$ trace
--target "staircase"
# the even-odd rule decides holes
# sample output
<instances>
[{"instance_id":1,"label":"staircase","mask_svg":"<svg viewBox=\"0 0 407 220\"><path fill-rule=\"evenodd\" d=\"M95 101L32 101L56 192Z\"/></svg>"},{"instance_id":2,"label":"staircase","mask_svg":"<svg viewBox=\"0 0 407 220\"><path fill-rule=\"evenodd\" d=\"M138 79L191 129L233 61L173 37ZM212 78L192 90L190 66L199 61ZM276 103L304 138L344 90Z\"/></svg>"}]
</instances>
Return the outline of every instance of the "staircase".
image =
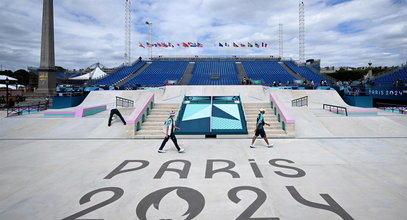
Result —
<instances>
[{"instance_id":1,"label":"staircase","mask_svg":"<svg viewBox=\"0 0 407 220\"><path fill-rule=\"evenodd\" d=\"M118 86L122 86L123 85L141 73L150 65L151 65L151 62L148 62L145 64L139 69L134 73L129 75L125 78L121 80L114 85Z\"/></svg>"},{"instance_id":2,"label":"staircase","mask_svg":"<svg viewBox=\"0 0 407 220\"><path fill-rule=\"evenodd\" d=\"M243 104L246 115L247 127L249 135L247 136L252 137L254 136L254 130L257 123L256 122L259 113L259 109L261 108L265 109L265 122L270 124L270 126L265 125L264 127L267 137L271 138L276 137L288 137L286 133L282 128L282 127L281 123L277 121L277 116L276 116L271 108L269 103L245 103L247 104Z\"/></svg>"},{"instance_id":3,"label":"staircase","mask_svg":"<svg viewBox=\"0 0 407 220\"><path fill-rule=\"evenodd\" d=\"M164 123L169 116L169 112L173 111L177 112L179 108L179 104L162 104L156 103L150 113L147 117L145 122L141 124L141 130L137 131L135 137L137 139L153 139L157 138L159 139L164 138L164 133L162 133L163 127L164 127Z\"/></svg>"},{"instance_id":4,"label":"staircase","mask_svg":"<svg viewBox=\"0 0 407 220\"><path fill-rule=\"evenodd\" d=\"M248 79L249 79L245 70L241 62L236 62L236 66L238 73L238 78L240 83L241 83L243 78L246 77Z\"/></svg>"},{"instance_id":5,"label":"staircase","mask_svg":"<svg viewBox=\"0 0 407 220\"><path fill-rule=\"evenodd\" d=\"M283 62L279 62L280 65L290 74L294 77L298 79L303 80L305 81L306 79L302 76L295 72L290 68Z\"/></svg>"},{"instance_id":6,"label":"staircase","mask_svg":"<svg viewBox=\"0 0 407 220\"><path fill-rule=\"evenodd\" d=\"M191 79L193 75L192 74L193 69L195 65L195 62L189 62L189 63L183 76L179 83L181 85L188 85L190 80Z\"/></svg>"}]
</instances>

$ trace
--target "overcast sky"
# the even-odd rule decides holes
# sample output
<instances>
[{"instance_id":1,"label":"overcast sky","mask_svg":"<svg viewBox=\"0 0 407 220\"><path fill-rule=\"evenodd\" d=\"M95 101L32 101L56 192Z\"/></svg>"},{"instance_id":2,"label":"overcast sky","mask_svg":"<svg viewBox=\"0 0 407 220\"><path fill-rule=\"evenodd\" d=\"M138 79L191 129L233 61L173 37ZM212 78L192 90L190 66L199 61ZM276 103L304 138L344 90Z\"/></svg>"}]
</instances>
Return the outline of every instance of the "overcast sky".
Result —
<instances>
[{"instance_id":1,"label":"overcast sky","mask_svg":"<svg viewBox=\"0 0 407 220\"><path fill-rule=\"evenodd\" d=\"M187 42L200 42L204 44L204 48L153 48L153 55L250 55L254 54L278 56L278 23L283 24L284 34L284 56L298 60L298 0L160 0L132 0L132 61L140 56L147 57L147 50L137 46L139 42L145 43L148 38L146 20L153 22L153 41L178 43ZM374 66L386 66L399 65L407 61L407 0L305 0L305 59L313 58L321 59L322 66L366 66L370 59ZM114 67L124 63L124 0L56 0L54 3L55 23L56 65L72 69L85 68L98 61L108 67ZM0 63L3 69L24 69L28 66L39 66L42 10L42 0L0 0ZM266 48L220 48L216 45L220 42L236 43L265 42L270 45Z\"/></svg>"}]
</instances>

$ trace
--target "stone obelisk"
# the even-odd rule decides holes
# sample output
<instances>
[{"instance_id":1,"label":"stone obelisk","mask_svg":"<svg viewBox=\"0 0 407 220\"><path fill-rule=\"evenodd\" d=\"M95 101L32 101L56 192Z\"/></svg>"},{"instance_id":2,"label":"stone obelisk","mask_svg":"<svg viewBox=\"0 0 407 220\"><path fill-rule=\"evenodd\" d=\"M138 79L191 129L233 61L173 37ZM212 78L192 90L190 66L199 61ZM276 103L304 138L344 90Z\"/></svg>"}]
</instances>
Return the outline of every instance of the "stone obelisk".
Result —
<instances>
[{"instance_id":1,"label":"stone obelisk","mask_svg":"<svg viewBox=\"0 0 407 220\"><path fill-rule=\"evenodd\" d=\"M42 26L41 49L41 55L39 71L38 93L42 93L51 95L55 93L56 80L55 73L55 61L54 38L54 27L53 4L53 0L43 0L43 9Z\"/></svg>"}]
</instances>

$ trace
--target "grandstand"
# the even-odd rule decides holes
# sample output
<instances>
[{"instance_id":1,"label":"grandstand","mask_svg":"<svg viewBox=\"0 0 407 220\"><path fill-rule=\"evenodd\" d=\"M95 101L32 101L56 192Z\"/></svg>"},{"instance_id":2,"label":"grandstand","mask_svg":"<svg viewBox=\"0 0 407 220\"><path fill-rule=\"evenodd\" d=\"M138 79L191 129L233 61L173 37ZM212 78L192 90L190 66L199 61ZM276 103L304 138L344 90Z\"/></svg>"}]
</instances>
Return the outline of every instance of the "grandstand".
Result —
<instances>
[{"instance_id":1,"label":"grandstand","mask_svg":"<svg viewBox=\"0 0 407 220\"><path fill-rule=\"evenodd\" d=\"M143 66L144 66L146 62L142 61L138 62L137 62L131 66L123 66L116 71L102 79L101 79L89 84L96 85L113 85L117 83L123 79L127 77L135 72Z\"/></svg>"},{"instance_id":2,"label":"grandstand","mask_svg":"<svg viewBox=\"0 0 407 220\"><path fill-rule=\"evenodd\" d=\"M375 84L375 85L379 85L388 86L395 84L397 80L402 80L405 84L407 81L407 67L403 67L405 68L402 68L393 73L381 76L373 80Z\"/></svg>"},{"instance_id":3,"label":"grandstand","mask_svg":"<svg viewBox=\"0 0 407 220\"><path fill-rule=\"evenodd\" d=\"M153 61L145 70L131 80L124 84L124 86L139 85L157 86L161 86L165 84L167 80L176 80L176 81L180 80L184 73L188 65L188 61Z\"/></svg>"},{"instance_id":4,"label":"grandstand","mask_svg":"<svg viewBox=\"0 0 407 220\"><path fill-rule=\"evenodd\" d=\"M277 82L281 81L279 82L286 83L287 81L294 82L292 81L297 79L296 78L287 72L278 62L279 61L243 61L242 63L244 67L248 77L252 79L253 80L263 80L264 83L268 85L272 84L274 81Z\"/></svg>"},{"instance_id":5,"label":"grandstand","mask_svg":"<svg viewBox=\"0 0 407 220\"><path fill-rule=\"evenodd\" d=\"M315 73L305 66L298 66L291 61L284 61L285 64L291 69L295 72L297 73L308 80L312 80L316 83L318 83L322 81L323 80L327 80L323 77Z\"/></svg>"},{"instance_id":6,"label":"grandstand","mask_svg":"<svg viewBox=\"0 0 407 220\"><path fill-rule=\"evenodd\" d=\"M220 58L216 59L204 58L189 58L185 57L178 59L169 59L161 58L153 59L149 62L141 61L136 63L131 66L122 66L116 71L104 78L87 84L92 85L113 85L129 87L138 85L145 86L164 86L169 79L174 82L184 84L195 85L239 85L241 77L246 76L253 80L260 80L266 85L270 85L274 82L280 82L284 84L288 81L292 84L294 80L300 79L312 80L317 83L326 78L315 73L305 66L298 66L291 61L282 61L271 58L260 58L256 59L242 58L241 60L238 58ZM192 63L189 68L189 63Z\"/></svg>"},{"instance_id":7,"label":"grandstand","mask_svg":"<svg viewBox=\"0 0 407 220\"><path fill-rule=\"evenodd\" d=\"M69 78L77 77L78 76L82 74L78 72L73 73L69 72L57 72L56 75L56 79L58 83L59 83L69 80Z\"/></svg>"},{"instance_id":8,"label":"grandstand","mask_svg":"<svg viewBox=\"0 0 407 220\"><path fill-rule=\"evenodd\" d=\"M194 66L193 75L189 83L191 85L236 85L240 84L237 75L237 71L235 62L231 61L197 61Z\"/></svg>"}]
</instances>

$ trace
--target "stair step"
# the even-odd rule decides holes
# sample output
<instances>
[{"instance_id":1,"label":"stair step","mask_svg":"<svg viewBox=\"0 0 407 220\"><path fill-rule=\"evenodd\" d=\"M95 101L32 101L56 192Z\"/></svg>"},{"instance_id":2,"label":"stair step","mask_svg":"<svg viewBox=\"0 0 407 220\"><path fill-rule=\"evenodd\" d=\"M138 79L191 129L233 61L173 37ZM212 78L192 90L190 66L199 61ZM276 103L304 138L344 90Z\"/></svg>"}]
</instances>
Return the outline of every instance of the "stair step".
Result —
<instances>
[{"instance_id":1,"label":"stair step","mask_svg":"<svg viewBox=\"0 0 407 220\"><path fill-rule=\"evenodd\" d=\"M154 108L172 108L179 107L179 104L169 104L159 103L155 103L153 107Z\"/></svg>"},{"instance_id":2,"label":"stair step","mask_svg":"<svg viewBox=\"0 0 407 220\"><path fill-rule=\"evenodd\" d=\"M254 110L249 109L245 109L245 112L248 113L248 112L253 113L257 113L258 115L259 111L258 109L252 109ZM264 109L267 113L269 110L269 112L273 110L270 108L264 108Z\"/></svg>"},{"instance_id":3,"label":"stair step","mask_svg":"<svg viewBox=\"0 0 407 220\"><path fill-rule=\"evenodd\" d=\"M144 122L159 122L164 123L167 119L169 117L164 117L166 118L149 118Z\"/></svg>"},{"instance_id":4,"label":"stair step","mask_svg":"<svg viewBox=\"0 0 407 220\"><path fill-rule=\"evenodd\" d=\"M175 112L175 109L171 108L154 108L150 111L161 112L162 112L174 110ZM175 107L173 108L177 108L179 107Z\"/></svg>"},{"instance_id":5,"label":"stair step","mask_svg":"<svg viewBox=\"0 0 407 220\"><path fill-rule=\"evenodd\" d=\"M258 116L258 114L250 114L246 113L245 116L246 114L246 118L257 118ZM265 118L277 118L277 116L273 114L265 114Z\"/></svg>"},{"instance_id":6,"label":"stair step","mask_svg":"<svg viewBox=\"0 0 407 220\"><path fill-rule=\"evenodd\" d=\"M247 126L256 126L257 123L255 122L246 122ZM281 125L280 122L273 122L275 121L268 123L273 126L274 124L274 126ZM263 126L266 127L267 127L267 125Z\"/></svg>"},{"instance_id":7,"label":"stair step","mask_svg":"<svg viewBox=\"0 0 407 220\"><path fill-rule=\"evenodd\" d=\"M271 105L266 105L264 106L257 106L253 107L251 106L249 107L245 106L244 109L251 110L257 110L257 111L261 108L268 109L266 108L271 108Z\"/></svg>"},{"instance_id":8,"label":"stair step","mask_svg":"<svg viewBox=\"0 0 407 220\"><path fill-rule=\"evenodd\" d=\"M137 130L137 135L164 135L164 133L162 133L162 130L139 130L138 132Z\"/></svg>"}]
</instances>

